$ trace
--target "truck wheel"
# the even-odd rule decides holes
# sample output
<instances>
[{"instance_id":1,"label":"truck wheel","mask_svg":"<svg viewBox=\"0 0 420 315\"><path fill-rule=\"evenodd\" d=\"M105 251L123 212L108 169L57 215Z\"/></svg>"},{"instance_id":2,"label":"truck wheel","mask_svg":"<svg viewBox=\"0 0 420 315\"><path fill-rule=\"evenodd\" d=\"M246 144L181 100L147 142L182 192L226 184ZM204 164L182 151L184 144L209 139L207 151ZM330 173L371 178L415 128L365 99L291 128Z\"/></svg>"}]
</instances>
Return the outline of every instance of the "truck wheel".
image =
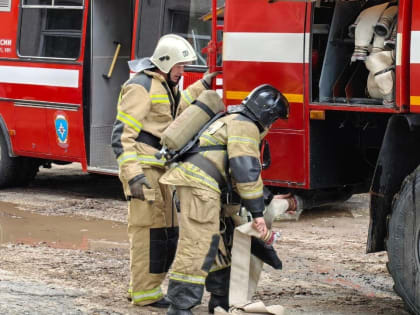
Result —
<instances>
[{"instance_id":1,"label":"truck wheel","mask_svg":"<svg viewBox=\"0 0 420 315\"><path fill-rule=\"evenodd\" d=\"M22 157L9 157L6 141L0 131L0 188L15 186L23 186L28 184L34 177L38 171L39 167L39 162L35 159L28 158Z\"/></svg>"},{"instance_id":2,"label":"truck wheel","mask_svg":"<svg viewBox=\"0 0 420 315\"><path fill-rule=\"evenodd\" d=\"M0 187L2 188L7 187L12 185L14 180L14 174L17 166L17 162L15 158L11 158L8 153L8 150L6 142L3 135L0 132Z\"/></svg>"},{"instance_id":3,"label":"truck wheel","mask_svg":"<svg viewBox=\"0 0 420 315\"><path fill-rule=\"evenodd\" d=\"M420 314L420 166L404 180L400 193L396 195L393 204L392 214L389 223L389 234L387 242L388 261L388 269L395 282L394 289L402 298L411 312L415 314Z\"/></svg>"},{"instance_id":4,"label":"truck wheel","mask_svg":"<svg viewBox=\"0 0 420 315\"><path fill-rule=\"evenodd\" d=\"M37 159L22 157L17 157L17 167L13 183L14 186L25 186L29 184L34 178L38 172L40 163Z\"/></svg>"}]
</instances>

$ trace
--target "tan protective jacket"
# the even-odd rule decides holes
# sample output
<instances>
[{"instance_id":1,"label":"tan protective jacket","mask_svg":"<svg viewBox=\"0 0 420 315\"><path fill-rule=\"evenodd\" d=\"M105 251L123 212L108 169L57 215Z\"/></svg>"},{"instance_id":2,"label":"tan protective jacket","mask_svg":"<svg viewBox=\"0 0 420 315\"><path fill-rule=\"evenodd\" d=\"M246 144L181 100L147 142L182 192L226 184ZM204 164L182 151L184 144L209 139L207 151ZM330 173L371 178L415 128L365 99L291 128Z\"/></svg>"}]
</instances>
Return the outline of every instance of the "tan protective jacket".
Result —
<instances>
[{"instance_id":1,"label":"tan protective jacket","mask_svg":"<svg viewBox=\"0 0 420 315\"><path fill-rule=\"evenodd\" d=\"M143 173L143 167L149 167L154 166L164 168L164 160L157 160L154 155L158 150L151 146L137 140L141 132L146 132L160 139L162 133L174 119L178 115L206 88L200 80L190 86L180 94L177 88L171 90L163 76L153 71L144 70L138 73L124 84L121 91L118 106L118 111L112 134L112 146L117 157L119 166L120 178L123 183L127 183L135 177ZM128 185L124 185L126 194L129 196Z\"/></svg>"},{"instance_id":2,"label":"tan protective jacket","mask_svg":"<svg viewBox=\"0 0 420 315\"><path fill-rule=\"evenodd\" d=\"M205 157L213 163L226 180L231 177L234 188L241 197L243 205L254 214L264 211L263 190L263 183L261 177L260 150L259 149L260 142L263 136L254 122L242 115L238 114L230 114L219 119L210 125L208 129L200 136L200 151L205 146L225 145L227 150L212 150L199 152ZM182 186L187 186L205 189L209 189L222 193L216 180L199 168L191 163L186 162L184 163L179 163L176 167L171 169L159 179L161 183Z\"/></svg>"}]
</instances>

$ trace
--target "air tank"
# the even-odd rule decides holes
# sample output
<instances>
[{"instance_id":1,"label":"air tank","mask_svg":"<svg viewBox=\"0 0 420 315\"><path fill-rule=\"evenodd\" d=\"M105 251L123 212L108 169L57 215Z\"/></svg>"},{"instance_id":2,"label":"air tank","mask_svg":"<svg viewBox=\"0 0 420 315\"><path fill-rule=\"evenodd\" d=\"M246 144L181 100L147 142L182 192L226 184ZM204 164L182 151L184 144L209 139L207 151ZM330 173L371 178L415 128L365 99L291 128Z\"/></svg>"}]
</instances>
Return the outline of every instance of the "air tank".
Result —
<instances>
[{"instance_id":1,"label":"air tank","mask_svg":"<svg viewBox=\"0 0 420 315\"><path fill-rule=\"evenodd\" d=\"M178 151L184 147L202 128L206 123L218 113L224 110L225 107L219 95L213 90L207 90L202 92L196 100L181 113L168 127L163 133L161 139L161 143L163 147L171 151Z\"/></svg>"}]
</instances>

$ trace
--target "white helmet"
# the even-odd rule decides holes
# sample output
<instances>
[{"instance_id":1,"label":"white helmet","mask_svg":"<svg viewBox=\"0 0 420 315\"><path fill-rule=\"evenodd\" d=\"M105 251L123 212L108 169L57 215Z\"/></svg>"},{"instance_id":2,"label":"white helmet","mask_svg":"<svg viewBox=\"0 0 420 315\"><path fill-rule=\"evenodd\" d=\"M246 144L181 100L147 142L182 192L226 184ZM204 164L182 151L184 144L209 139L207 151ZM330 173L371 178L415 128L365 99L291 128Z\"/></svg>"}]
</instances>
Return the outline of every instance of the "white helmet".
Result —
<instances>
[{"instance_id":1,"label":"white helmet","mask_svg":"<svg viewBox=\"0 0 420 315\"><path fill-rule=\"evenodd\" d=\"M193 48L187 40L180 36L173 34L169 34L160 38L155 49L153 54L150 59L153 64L160 70L165 73L169 73L171 69L175 64L180 63L184 63L192 62L197 60L196 54Z\"/></svg>"}]
</instances>

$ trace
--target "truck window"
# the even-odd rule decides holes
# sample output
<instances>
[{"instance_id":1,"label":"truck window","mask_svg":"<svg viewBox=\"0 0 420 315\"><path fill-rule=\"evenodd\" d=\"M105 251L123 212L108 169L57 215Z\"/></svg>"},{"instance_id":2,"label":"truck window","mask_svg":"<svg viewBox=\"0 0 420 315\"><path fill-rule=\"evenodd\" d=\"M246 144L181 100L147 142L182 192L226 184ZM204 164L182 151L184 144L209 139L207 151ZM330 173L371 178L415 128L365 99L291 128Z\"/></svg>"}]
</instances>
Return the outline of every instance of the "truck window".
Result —
<instances>
[{"instance_id":1,"label":"truck window","mask_svg":"<svg viewBox=\"0 0 420 315\"><path fill-rule=\"evenodd\" d=\"M0 1L0 12L10 12L11 4L11 0L7 0L3 1Z\"/></svg>"},{"instance_id":2,"label":"truck window","mask_svg":"<svg viewBox=\"0 0 420 315\"><path fill-rule=\"evenodd\" d=\"M22 4L20 14L20 31L18 41L19 45L18 50L20 56L29 57L60 58L67 59L77 59L80 53L82 28L83 16L84 0L22 0Z\"/></svg>"},{"instance_id":3,"label":"truck window","mask_svg":"<svg viewBox=\"0 0 420 315\"><path fill-rule=\"evenodd\" d=\"M197 60L194 66L199 67L206 67L206 56L202 54L202 49L206 47L211 37L211 20L204 21L203 17L211 11L211 1L205 0L148 0L142 1L138 42L137 51L137 58L151 56L155 46L160 36L170 33L174 33L184 37L189 41L196 51L197 55ZM224 5L224 1L218 1L218 6Z\"/></svg>"}]
</instances>

